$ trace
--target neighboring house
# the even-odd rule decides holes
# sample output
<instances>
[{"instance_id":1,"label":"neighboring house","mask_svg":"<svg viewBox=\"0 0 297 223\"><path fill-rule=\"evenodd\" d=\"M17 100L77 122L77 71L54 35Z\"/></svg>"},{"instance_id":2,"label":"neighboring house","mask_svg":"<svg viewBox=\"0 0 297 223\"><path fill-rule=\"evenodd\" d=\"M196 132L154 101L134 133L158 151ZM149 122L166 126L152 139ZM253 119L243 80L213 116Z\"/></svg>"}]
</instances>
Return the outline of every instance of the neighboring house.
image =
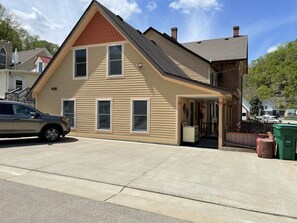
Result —
<instances>
[{"instance_id":1,"label":"neighboring house","mask_svg":"<svg viewBox=\"0 0 297 223\"><path fill-rule=\"evenodd\" d=\"M273 112L276 108L275 104L271 101L269 100L265 100L262 102L263 110L264 114L271 115L273 115Z\"/></svg>"},{"instance_id":2,"label":"neighboring house","mask_svg":"<svg viewBox=\"0 0 297 223\"><path fill-rule=\"evenodd\" d=\"M232 106L232 122L234 126L241 121L242 98L242 91L243 75L248 72L248 35L239 35L239 26L233 26L233 37L214 39L184 43L183 45L187 48L210 61L212 65L212 68L216 71L214 79L217 79L218 86L224 88L229 89L233 96L233 100L234 106Z\"/></svg>"},{"instance_id":3,"label":"neighboring house","mask_svg":"<svg viewBox=\"0 0 297 223\"><path fill-rule=\"evenodd\" d=\"M172 144L179 145L182 141L182 125L190 126L202 133L202 122L209 122L212 116L218 124L209 126L212 132L217 132L218 138L218 146L221 150L224 140L224 134L228 126L232 125L232 110L239 95L222 88L212 76L218 69L208 60L189 50L152 29L143 34L126 23L121 17L114 14L96 1L92 1L78 22L44 71L33 86L30 93L36 100L36 108L49 113L66 115L70 120L73 133L81 136L102 138Z\"/></svg>"},{"instance_id":4,"label":"neighboring house","mask_svg":"<svg viewBox=\"0 0 297 223\"><path fill-rule=\"evenodd\" d=\"M49 63L51 61L51 57L39 56L38 56L35 61L34 64L35 64L35 68L32 70L35 72L42 73L43 71Z\"/></svg>"},{"instance_id":5,"label":"neighboring house","mask_svg":"<svg viewBox=\"0 0 297 223\"><path fill-rule=\"evenodd\" d=\"M250 115L251 104L243 97L242 98L242 119L243 121L247 121L249 119Z\"/></svg>"},{"instance_id":6,"label":"neighboring house","mask_svg":"<svg viewBox=\"0 0 297 223\"><path fill-rule=\"evenodd\" d=\"M33 71L37 68L35 68L35 61L40 57L44 57L39 55L44 55L51 56L46 49L40 48L33 50L26 51L22 51L18 53L12 53L12 43L4 41L0 41L0 98L4 99L15 100L25 100L25 96L38 78L40 73Z\"/></svg>"},{"instance_id":7,"label":"neighboring house","mask_svg":"<svg viewBox=\"0 0 297 223\"><path fill-rule=\"evenodd\" d=\"M47 49L43 48L35 48L35 49L23 51L18 52L19 56L19 62L16 67L17 70L36 71L36 65L35 63L39 56L45 57L52 58L52 56L48 51Z\"/></svg>"}]
</instances>

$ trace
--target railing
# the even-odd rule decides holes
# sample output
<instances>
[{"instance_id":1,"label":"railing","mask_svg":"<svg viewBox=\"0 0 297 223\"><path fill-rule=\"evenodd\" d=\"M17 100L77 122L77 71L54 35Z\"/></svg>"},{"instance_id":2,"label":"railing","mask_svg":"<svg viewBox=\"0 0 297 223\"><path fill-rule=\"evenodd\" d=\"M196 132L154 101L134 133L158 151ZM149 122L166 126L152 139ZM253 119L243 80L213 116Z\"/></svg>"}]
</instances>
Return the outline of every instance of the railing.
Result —
<instances>
[{"instance_id":1,"label":"railing","mask_svg":"<svg viewBox=\"0 0 297 223\"><path fill-rule=\"evenodd\" d=\"M21 90L19 88L15 89L12 91L5 93L5 99L8 100L13 101L26 102L27 100L26 95L27 97L27 93L31 90L29 89L31 88L27 87Z\"/></svg>"}]
</instances>

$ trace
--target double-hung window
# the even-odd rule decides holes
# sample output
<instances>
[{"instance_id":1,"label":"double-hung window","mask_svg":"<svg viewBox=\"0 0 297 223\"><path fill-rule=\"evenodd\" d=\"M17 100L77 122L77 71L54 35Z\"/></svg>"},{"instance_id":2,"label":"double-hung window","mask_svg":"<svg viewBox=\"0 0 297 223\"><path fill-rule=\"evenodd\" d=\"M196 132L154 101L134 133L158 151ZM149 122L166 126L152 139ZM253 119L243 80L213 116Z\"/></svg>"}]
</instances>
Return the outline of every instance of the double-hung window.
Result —
<instances>
[{"instance_id":1,"label":"double-hung window","mask_svg":"<svg viewBox=\"0 0 297 223\"><path fill-rule=\"evenodd\" d=\"M87 76L87 50L85 49L76 49L78 50L74 50L74 77L77 78L86 78Z\"/></svg>"},{"instance_id":2,"label":"double-hung window","mask_svg":"<svg viewBox=\"0 0 297 223\"><path fill-rule=\"evenodd\" d=\"M132 131L135 132L148 132L149 114L149 101L147 100L142 100L134 99L136 100L132 100Z\"/></svg>"},{"instance_id":3,"label":"double-hung window","mask_svg":"<svg viewBox=\"0 0 297 223\"><path fill-rule=\"evenodd\" d=\"M109 99L98 99L97 102L97 125L96 129L99 130L111 130L111 123L112 105L112 101Z\"/></svg>"},{"instance_id":4,"label":"double-hung window","mask_svg":"<svg viewBox=\"0 0 297 223\"><path fill-rule=\"evenodd\" d=\"M68 100L69 99L63 99L62 102L62 115L63 115L69 119L69 123L71 128L75 129L75 115L76 115L75 113L76 101L72 99Z\"/></svg>"},{"instance_id":5,"label":"double-hung window","mask_svg":"<svg viewBox=\"0 0 297 223\"><path fill-rule=\"evenodd\" d=\"M123 75L122 58L122 53L123 49L122 45L116 45L112 46L109 46L108 49L108 76L119 76Z\"/></svg>"}]
</instances>

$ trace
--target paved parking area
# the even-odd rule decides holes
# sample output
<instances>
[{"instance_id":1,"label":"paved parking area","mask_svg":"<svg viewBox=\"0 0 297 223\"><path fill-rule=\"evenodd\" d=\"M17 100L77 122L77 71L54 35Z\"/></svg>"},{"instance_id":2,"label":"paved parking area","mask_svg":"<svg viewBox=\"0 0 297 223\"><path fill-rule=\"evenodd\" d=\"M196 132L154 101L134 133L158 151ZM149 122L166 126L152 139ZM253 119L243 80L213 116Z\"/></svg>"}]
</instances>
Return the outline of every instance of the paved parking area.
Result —
<instances>
[{"instance_id":1,"label":"paved parking area","mask_svg":"<svg viewBox=\"0 0 297 223\"><path fill-rule=\"evenodd\" d=\"M54 144L47 144L41 143L34 139L0 140L0 179L6 180L62 192L93 199L135 208L186 220L208 222L297 222L297 162L272 159L259 159L254 152L221 151L217 150L129 142L106 140L67 137Z\"/></svg>"}]
</instances>

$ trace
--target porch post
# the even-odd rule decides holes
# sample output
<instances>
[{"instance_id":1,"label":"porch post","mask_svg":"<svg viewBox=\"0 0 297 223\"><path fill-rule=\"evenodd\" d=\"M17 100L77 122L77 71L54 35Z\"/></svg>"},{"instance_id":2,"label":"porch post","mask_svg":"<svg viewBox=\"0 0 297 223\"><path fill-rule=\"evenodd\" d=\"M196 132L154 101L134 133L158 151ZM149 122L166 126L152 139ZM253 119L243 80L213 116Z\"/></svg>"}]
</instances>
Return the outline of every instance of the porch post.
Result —
<instances>
[{"instance_id":1,"label":"porch post","mask_svg":"<svg viewBox=\"0 0 297 223\"><path fill-rule=\"evenodd\" d=\"M218 122L219 120L218 127L218 149L220 149L221 151L223 144L223 131L224 133L223 128L223 97L219 97L219 115Z\"/></svg>"}]
</instances>

